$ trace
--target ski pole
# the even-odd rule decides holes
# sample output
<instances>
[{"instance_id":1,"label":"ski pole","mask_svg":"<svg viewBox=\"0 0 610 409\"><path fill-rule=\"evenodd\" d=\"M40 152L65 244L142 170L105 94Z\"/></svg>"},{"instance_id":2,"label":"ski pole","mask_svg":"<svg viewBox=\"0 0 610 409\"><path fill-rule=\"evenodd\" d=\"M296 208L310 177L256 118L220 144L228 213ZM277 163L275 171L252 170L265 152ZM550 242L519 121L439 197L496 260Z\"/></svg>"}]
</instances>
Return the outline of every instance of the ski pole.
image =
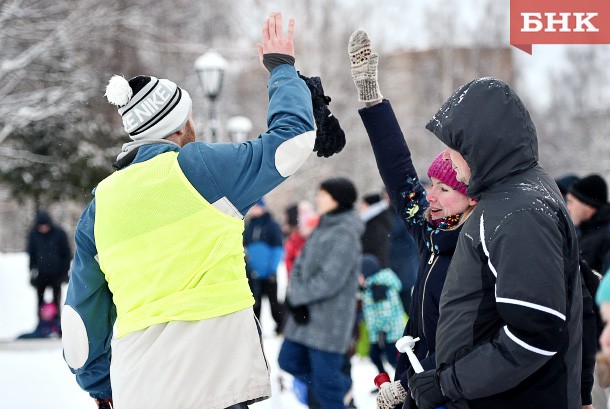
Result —
<instances>
[{"instance_id":1,"label":"ski pole","mask_svg":"<svg viewBox=\"0 0 610 409\"><path fill-rule=\"evenodd\" d=\"M415 342L419 341L419 338L414 338L410 336L405 336L397 340L395 344L398 351L402 353L406 353L408 358L415 373L420 373L424 371L424 370L415 354L414 355L413 349Z\"/></svg>"},{"instance_id":2,"label":"ski pole","mask_svg":"<svg viewBox=\"0 0 610 409\"><path fill-rule=\"evenodd\" d=\"M398 351L402 353L406 353L408 358L415 373L419 373L424 372L424 370L415 354L414 355L413 349L415 342L419 341L419 336L418 338L414 338L410 336L406 336L399 339L395 344ZM402 408L406 407L407 402L406 401ZM446 409L442 406L436 409Z\"/></svg>"}]
</instances>

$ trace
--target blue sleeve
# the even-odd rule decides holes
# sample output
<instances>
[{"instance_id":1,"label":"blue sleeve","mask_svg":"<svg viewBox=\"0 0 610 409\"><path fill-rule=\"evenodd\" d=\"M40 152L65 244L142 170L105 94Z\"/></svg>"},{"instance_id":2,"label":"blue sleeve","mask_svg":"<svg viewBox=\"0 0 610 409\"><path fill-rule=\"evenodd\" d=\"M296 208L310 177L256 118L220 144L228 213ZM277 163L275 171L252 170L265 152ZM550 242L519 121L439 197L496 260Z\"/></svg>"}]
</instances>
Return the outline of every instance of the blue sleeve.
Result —
<instances>
[{"instance_id":1,"label":"blue sleeve","mask_svg":"<svg viewBox=\"0 0 610 409\"><path fill-rule=\"evenodd\" d=\"M269 265L270 273L277 273L277 269L279 264L283 258L284 253L283 242L283 236L281 228L277 222L272 221L270 228L270 235L269 240L271 247L271 252L269 261Z\"/></svg>"},{"instance_id":2,"label":"blue sleeve","mask_svg":"<svg viewBox=\"0 0 610 409\"><path fill-rule=\"evenodd\" d=\"M78 339L78 334L67 331L63 332L64 355L67 361L72 346L88 344L88 356L86 362L79 368L70 368L81 388L95 398L107 398L112 396L110 381L110 360L111 354L110 345L113 333L112 329L116 318L116 310L112 301L112 295L108 288L104 275L95 258L97 254L94 237L95 202L93 201L84 211L78 223L75 235L76 250L64 308L71 307L76 313L78 317L73 314L64 314L62 318L62 328L66 319L80 319L86 328L87 340Z\"/></svg>"},{"instance_id":3,"label":"blue sleeve","mask_svg":"<svg viewBox=\"0 0 610 409\"><path fill-rule=\"evenodd\" d=\"M389 101L384 99L380 104L359 110L360 115L370 140L379 172L394 208L404 224L412 235L420 234L425 211L429 206L424 189L419 180L411 159L411 154Z\"/></svg>"},{"instance_id":4,"label":"blue sleeve","mask_svg":"<svg viewBox=\"0 0 610 409\"><path fill-rule=\"evenodd\" d=\"M276 246L271 248L271 252L269 261L269 265L270 273L277 273L277 269L283 257L284 252L283 247L279 246Z\"/></svg>"},{"instance_id":5,"label":"blue sleeve","mask_svg":"<svg viewBox=\"0 0 610 409\"><path fill-rule=\"evenodd\" d=\"M209 144L201 142L195 142L188 144L181 149L178 158L181 168L190 182L208 202L213 203L225 196L243 216L256 201L276 187L301 166L312 151L315 140L314 122L310 92L303 80L299 78L294 67L284 64L275 68L270 77L268 86L269 106L267 120L268 130L256 139L242 143Z\"/></svg>"}]
</instances>

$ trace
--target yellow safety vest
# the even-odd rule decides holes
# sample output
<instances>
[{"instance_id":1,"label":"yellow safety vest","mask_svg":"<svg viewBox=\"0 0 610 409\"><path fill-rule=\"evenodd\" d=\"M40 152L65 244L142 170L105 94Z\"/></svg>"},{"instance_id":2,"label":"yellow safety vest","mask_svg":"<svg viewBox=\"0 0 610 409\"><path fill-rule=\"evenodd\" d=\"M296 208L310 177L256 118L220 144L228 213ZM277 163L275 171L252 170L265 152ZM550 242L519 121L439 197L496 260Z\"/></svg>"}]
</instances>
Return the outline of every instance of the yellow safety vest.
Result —
<instances>
[{"instance_id":1,"label":"yellow safety vest","mask_svg":"<svg viewBox=\"0 0 610 409\"><path fill-rule=\"evenodd\" d=\"M96 189L96 208L94 232L100 267L104 273L117 309L117 338L159 323L173 321L194 321L226 315L252 306L254 301L245 272L243 237L244 223L216 209L199 194L186 178L177 161L177 152L166 152L146 161L134 164L113 174L101 182Z\"/></svg>"}]
</instances>

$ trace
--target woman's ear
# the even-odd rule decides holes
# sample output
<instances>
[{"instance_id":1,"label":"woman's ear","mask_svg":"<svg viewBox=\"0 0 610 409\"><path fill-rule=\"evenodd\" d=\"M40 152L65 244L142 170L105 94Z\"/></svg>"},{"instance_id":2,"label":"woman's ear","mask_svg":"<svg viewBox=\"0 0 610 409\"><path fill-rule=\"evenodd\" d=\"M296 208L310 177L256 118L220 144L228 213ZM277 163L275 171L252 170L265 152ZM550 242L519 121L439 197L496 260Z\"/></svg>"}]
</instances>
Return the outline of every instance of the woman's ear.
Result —
<instances>
[{"instance_id":1,"label":"woman's ear","mask_svg":"<svg viewBox=\"0 0 610 409\"><path fill-rule=\"evenodd\" d=\"M479 202L476 199L470 198L469 199L469 206L473 207Z\"/></svg>"}]
</instances>

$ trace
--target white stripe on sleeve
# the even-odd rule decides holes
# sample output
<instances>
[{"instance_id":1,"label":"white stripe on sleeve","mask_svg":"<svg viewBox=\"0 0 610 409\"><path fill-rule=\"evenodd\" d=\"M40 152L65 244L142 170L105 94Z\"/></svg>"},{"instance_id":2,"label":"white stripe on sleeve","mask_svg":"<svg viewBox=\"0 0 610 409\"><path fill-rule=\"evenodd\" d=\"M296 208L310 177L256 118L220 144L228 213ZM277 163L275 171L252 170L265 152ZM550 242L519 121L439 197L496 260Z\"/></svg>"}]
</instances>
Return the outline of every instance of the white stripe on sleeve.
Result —
<instances>
[{"instance_id":1,"label":"white stripe on sleeve","mask_svg":"<svg viewBox=\"0 0 610 409\"><path fill-rule=\"evenodd\" d=\"M481 215L480 222L480 237L484 253L488 259L488 265L491 271L497 279L497 272L495 268L492 264L490 259L489 252L486 246L485 239L484 220L483 215Z\"/></svg>"},{"instance_id":2,"label":"white stripe on sleeve","mask_svg":"<svg viewBox=\"0 0 610 409\"><path fill-rule=\"evenodd\" d=\"M513 299L500 297L496 297L496 302L512 304L519 305L529 308L535 309L544 312L554 315L560 318L564 321L566 320L566 316L563 314L557 311L547 307L533 303L528 302L520 300Z\"/></svg>"},{"instance_id":3,"label":"white stripe on sleeve","mask_svg":"<svg viewBox=\"0 0 610 409\"><path fill-rule=\"evenodd\" d=\"M524 348L530 351L543 355L548 356L552 356L556 354L558 352L553 352L540 349L532 346L526 343L518 338L513 334L510 332L507 326L504 326L504 329L509 338L515 342L515 343Z\"/></svg>"}]
</instances>

